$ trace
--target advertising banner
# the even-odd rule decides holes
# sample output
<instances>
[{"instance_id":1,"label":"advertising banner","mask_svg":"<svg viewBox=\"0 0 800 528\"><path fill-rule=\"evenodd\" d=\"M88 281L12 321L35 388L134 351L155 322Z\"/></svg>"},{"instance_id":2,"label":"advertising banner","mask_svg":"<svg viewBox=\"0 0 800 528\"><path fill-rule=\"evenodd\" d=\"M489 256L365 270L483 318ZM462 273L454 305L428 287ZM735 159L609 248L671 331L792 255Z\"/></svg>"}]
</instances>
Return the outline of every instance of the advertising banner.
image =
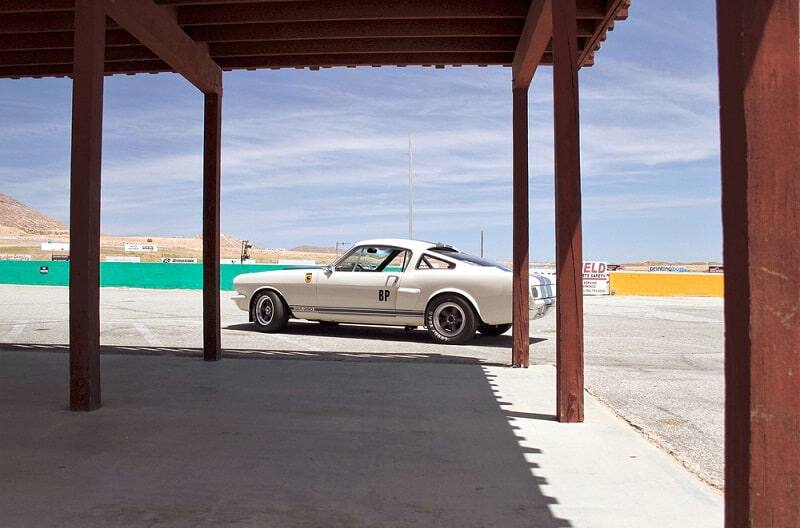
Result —
<instances>
[{"instance_id":1,"label":"advertising banner","mask_svg":"<svg viewBox=\"0 0 800 528\"><path fill-rule=\"evenodd\" d=\"M584 261L583 266L583 295L609 295L610 291L609 286L609 281L608 266L606 262L592 261Z\"/></svg>"},{"instance_id":2,"label":"advertising banner","mask_svg":"<svg viewBox=\"0 0 800 528\"><path fill-rule=\"evenodd\" d=\"M185 264L196 264L199 260L196 258L168 257L170 258L162 258L162 263Z\"/></svg>"},{"instance_id":3,"label":"advertising banner","mask_svg":"<svg viewBox=\"0 0 800 528\"><path fill-rule=\"evenodd\" d=\"M53 242L50 241L41 243L41 251L69 251L70 247L69 242Z\"/></svg>"},{"instance_id":4,"label":"advertising banner","mask_svg":"<svg viewBox=\"0 0 800 528\"><path fill-rule=\"evenodd\" d=\"M242 262L241 259L221 259L221 264L257 264L257 261L254 259L246 259Z\"/></svg>"},{"instance_id":5,"label":"advertising banner","mask_svg":"<svg viewBox=\"0 0 800 528\"><path fill-rule=\"evenodd\" d=\"M127 244L127 242L124 246L124 252L157 252L158 250L157 245L153 244Z\"/></svg>"},{"instance_id":6,"label":"advertising banner","mask_svg":"<svg viewBox=\"0 0 800 528\"><path fill-rule=\"evenodd\" d=\"M0 260L24 261L31 261L31 255L27 254L0 254Z\"/></svg>"},{"instance_id":7,"label":"advertising banner","mask_svg":"<svg viewBox=\"0 0 800 528\"><path fill-rule=\"evenodd\" d=\"M141 261L141 257L129 256L108 256L104 258L106 262L118 262L137 263Z\"/></svg>"},{"instance_id":8,"label":"advertising banner","mask_svg":"<svg viewBox=\"0 0 800 528\"><path fill-rule=\"evenodd\" d=\"M651 272L666 272L673 273L677 272L684 273L689 271L688 267L682 266L666 265L668 266L649 266L648 271Z\"/></svg>"}]
</instances>

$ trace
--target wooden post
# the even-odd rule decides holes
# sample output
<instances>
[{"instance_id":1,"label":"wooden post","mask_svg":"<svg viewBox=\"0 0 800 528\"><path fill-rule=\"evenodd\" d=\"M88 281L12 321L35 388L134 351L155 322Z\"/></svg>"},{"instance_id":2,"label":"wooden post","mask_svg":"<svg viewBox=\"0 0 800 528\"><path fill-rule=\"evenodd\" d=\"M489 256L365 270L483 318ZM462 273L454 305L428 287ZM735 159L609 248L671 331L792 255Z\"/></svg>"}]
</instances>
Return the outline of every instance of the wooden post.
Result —
<instances>
[{"instance_id":1,"label":"wooden post","mask_svg":"<svg viewBox=\"0 0 800 528\"><path fill-rule=\"evenodd\" d=\"M555 128L555 169L557 304L556 312L557 416L560 422L582 422L584 417L583 340L582 248L578 76L578 50L576 28L576 0L559 0L552 3L553 25L553 37Z\"/></svg>"},{"instance_id":2,"label":"wooden post","mask_svg":"<svg viewBox=\"0 0 800 528\"><path fill-rule=\"evenodd\" d=\"M105 31L105 12L101 2L90 0L75 0L75 11L71 162L70 223L69 337L70 341L70 408L75 411L90 411L101 407L100 362L100 309L99 274L102 126L104 74Z\"/></svg>"},{"instance_id":3,"label":"wooden post","mask_svg":"<svg viewBox=\"0 0 800 528\"><path fill-rule=\"evenodd\" d=\"M220 228L221 124L222 98L221 89L219 93L205 93L204 135L203 210L203 302L204 358L207 362L221 360L221 344L220 285Z\"/></svg>"},{"instance_id":4,"label":"wooden post","mask_svg":"<svg viewBox=\"0 0 800 528\"><path fill-rule=\"evenodd\" d=\"M513 338L512 351L512 366L528 368L529 363L529 216L528 165L528 85L512 88L513 98L513 237L512 334Z\"/></svg>"},{"instance_id":5,"label":"wooden post","mask_svg":"<svg viewBox=\"0 0 800 528\"><path fill-rule=\"evenodd\" d=\"M800 516L800 449L797 444L800 433L800 259L800 183L797 176L800 163L800 53L798 49L800 25L797 0L717 0L720 95L722 194L725 276L725 366L726 376L725 495L726 527L796 527Z\"/></svg>"}]
</instances>

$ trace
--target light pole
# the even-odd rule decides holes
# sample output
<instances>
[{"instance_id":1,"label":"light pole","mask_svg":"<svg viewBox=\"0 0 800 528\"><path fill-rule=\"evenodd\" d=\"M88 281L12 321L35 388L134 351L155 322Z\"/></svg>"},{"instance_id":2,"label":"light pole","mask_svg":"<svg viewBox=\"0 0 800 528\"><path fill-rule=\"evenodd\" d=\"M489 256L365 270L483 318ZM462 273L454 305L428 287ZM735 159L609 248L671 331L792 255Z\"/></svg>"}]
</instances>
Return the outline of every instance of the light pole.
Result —
<instances>
[{"instance_id":1,"label":"light pole","mask_svg":"<svg viewBox=\"0 0 800 528\"><path fill-rule=\"evenodd\" d=\"M339 256L339 247L340 245L344 247L351 245L351 243L347 242L338 242L338 240L335 244L336 250L336 255L337 259Z\"/></svg>"},{"instance_id":2,"label":"light pole","mask_svg":"<svg viewBox=\"0 0 800 528\"><path fill-rule=\"evenodd\" d=\"M248 250L253 247L249 240L243 240L241 244L240 260L240 264L244 264L245 261L250 259L250 256Z\"/></svg>"},{"instance_id":3,"label":"light pole","mask_svg":"<svg viewBox=\"0 0 800 528\"><path fill-rule=\"evenodd\" d=\"M412 143L411 136L409 133L408 142L408 238L413 240L413 174Z\"/></svg>"}]
</instances>

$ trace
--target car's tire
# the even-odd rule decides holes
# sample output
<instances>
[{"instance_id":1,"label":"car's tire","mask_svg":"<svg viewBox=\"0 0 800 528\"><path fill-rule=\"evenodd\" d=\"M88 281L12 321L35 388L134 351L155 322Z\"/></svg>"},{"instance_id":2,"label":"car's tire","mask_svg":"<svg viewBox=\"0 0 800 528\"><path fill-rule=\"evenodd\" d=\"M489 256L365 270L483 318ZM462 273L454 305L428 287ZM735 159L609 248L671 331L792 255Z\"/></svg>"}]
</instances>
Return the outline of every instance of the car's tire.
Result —
<instances>
[{"instance_id":1,"label":"car's tire","mask_svg":"<svg viewBox=\"0 0 800 528\"><path fill-rule=\"evenodd\" d=\"M258 330L262 332L271 333L278 332L284 329L287 325L289 317L289 311L280 295L273 291L268 290L257 293L251 304L251 317Z\"/></svg>"},{"instance_id":2,"label":"car's tire","mask_svg":"<svg viewBox=\"0 0 800 528\"><path fill-rule=\"evenodd\" d=\"M488 336L499 336L505 333L511 328L512 324L508 324L492 325L482 324L478 327L478 331L483 335Z\"/></svg>"},{"instance_id":3,"label":"car's tire","mask_svg":"<svg viewBox=\"0 0 800 528\"><path fill-rule=\"evenodd\" d=\"M429 305L425 315L425 320L429 335L438 343L447 344L462 344L473 338L478 324L478 318L469 302L460 296L452 294L444 294L434 299Z\"/></svg>"}]
</instances>

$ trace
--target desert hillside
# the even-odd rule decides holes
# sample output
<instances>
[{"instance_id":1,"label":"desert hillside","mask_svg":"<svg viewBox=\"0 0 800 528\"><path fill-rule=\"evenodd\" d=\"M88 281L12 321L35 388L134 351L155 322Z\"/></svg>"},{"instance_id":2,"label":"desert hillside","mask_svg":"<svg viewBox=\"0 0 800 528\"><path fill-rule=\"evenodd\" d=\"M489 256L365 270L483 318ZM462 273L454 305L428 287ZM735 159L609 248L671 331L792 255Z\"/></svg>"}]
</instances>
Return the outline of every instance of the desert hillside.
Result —
<instances>
[{"instance_id":1,"label":"desert hillside","mask_svg":"<svg viewBox=\"0 0 800 528\"><path fill-rule=\"evenodd\" d=\"M30 235L55 236L62 236L68 233L68 226L51 217L44 214L22 203L7 195L0 193L0 235L5 236Z\"/></svg>"},{"instance_id":2,"label":"desert hillside","mask_svg":"<svg viewBox=\"0 0 800 528\"><path fill-rule=\"evenodd\" d=\"M43 251L40 244L47 241L62 242L69 242L69 226L56 220L5 194L0 194L0 254L29 256L33 260L50 260L53 253L63 254L67 252ZM186 257L202 259L202 237L198 235L189 237L146 236L123 236L103 234L101 238L101 258L112 256L137 256L144 262L160 262L162 258ZM320 264L331 263L335 257L335 250L328 248L318 248L311 246L301 246L287 251L280 251L255 247L249 250L250 257L261 263L275 263L281 260L294 260L313 261ZM221 257L225 259L239 259L243 240L222 234L220 243ZM158 251L133 253L125 251L125 244L153 244L157 246Z\"/></svg>"}]
</instances>

